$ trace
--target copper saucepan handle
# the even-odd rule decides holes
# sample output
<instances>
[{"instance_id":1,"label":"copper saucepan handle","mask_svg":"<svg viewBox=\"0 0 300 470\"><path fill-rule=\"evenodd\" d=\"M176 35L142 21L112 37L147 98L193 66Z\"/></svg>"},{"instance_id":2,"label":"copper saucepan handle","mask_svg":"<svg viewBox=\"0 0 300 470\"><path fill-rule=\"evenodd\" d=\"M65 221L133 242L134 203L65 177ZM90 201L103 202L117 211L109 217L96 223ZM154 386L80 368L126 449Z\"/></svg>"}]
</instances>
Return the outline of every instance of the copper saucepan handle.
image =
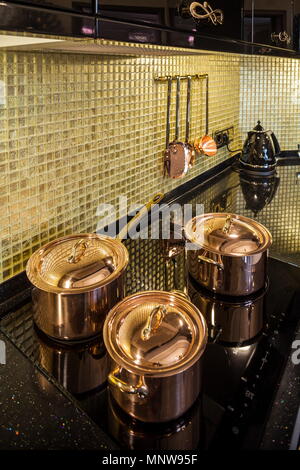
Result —
<instances>
[{"instance_id":1,"label":"copper saucepan handle","mask_svg":"<svg viewBox=\"0 0 300 470\"><path fill-rule=\"evenodd\" d=\"M118 367L108 375L108 380L109 384L117 388L123 393L125 393L131 395L137 395L141 398L145 398L149 395L149 391L148 388L145 383L144 380L143 376L141 376L140 375L138 384L136 386L127 384L127 383L122 380L118 377L117 376L120 372L120 367Z\"/></svg>"},{"instance_id":2,"label":"copper saucepan handle","mask_svg":"<svg viewBox=\"0 0 300 470\"><path fill-rule=\"evenodd\" d=\"M131 227L136 224L137 226L138 221L146 214L149 212L152 206L157 204L163 199L164 195L164 194L160 192L156 194L155 194L126 225L121 230L117 236L118 239L122 240L126 235Z\"/></svg>"}]
</instances>

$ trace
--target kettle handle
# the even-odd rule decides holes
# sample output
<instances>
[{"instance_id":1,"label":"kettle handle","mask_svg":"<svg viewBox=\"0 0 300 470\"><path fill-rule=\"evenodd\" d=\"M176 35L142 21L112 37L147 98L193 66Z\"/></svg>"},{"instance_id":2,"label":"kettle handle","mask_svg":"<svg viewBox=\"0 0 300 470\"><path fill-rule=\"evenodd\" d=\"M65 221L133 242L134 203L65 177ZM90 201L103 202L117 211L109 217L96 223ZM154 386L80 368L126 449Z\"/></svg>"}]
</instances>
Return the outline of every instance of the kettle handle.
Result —
<instances>
[{"instance_id":1,"label":"kettle handle","mask_svg":"<svg viewBox=\"0 0 300 470\"><path fill-rule=\"evenodd\" d=\"M281 152L281 148L277 138L274 133L274 132L270 130L268 132L272 140L274 148L275 154L276 155L280 153Z\"/></svg>"}]
</instances>

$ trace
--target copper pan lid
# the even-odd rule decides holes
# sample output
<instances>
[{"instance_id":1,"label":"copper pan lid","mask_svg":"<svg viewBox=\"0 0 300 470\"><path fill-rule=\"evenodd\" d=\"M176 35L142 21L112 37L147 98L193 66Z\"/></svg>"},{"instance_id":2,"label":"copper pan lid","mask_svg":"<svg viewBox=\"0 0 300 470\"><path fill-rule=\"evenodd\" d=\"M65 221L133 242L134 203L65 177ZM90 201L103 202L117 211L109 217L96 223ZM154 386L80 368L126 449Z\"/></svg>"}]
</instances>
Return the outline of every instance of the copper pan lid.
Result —
<instances>
[{"instance_id":1,"label":"copper pan lid","mask_svg":"<svg viewBox=\"0 0 300 470\"><path fill-rule=\"evenodd\" d=\"M34 286L40 289L48 292L72 294L86 292L98 287L101 287L112 281L124 271L128 263L128 252L124 245L118 240L94 234L76 234L57 239L47 244L33 254L27 263L26 272L29 279Z\"/></svg>"},{"instance_id":2,"label":"copper pan lid","mask_svg":"<svg viewBox=\"0 0 300 470\"><path fill-rule=\"evenodd\" d=\"M204 249L217 254L232 256L248 256L260 253L268 249L272 242L272 238L270 232L261 224L249 218L234 214L222 213L209 213L192 219L185 225L185 234L188 241L195 245L195 249Z\"/></svg>"},{"instance_id":3,"label":"copper pan lid","mask_svg":"<svg viewBox=\"0 0 300 470\"><path fill-rule=\"evenodd\" d=\"M160 291L148 291L135 294L124 299L111 310L105 322L104 329L104 341L109 354L117 364L132 373L145 376L158 376L162 377L176 374L185 370L193 365L201 356L206 346L207 340L207 328L204 318L196 307L186 299L175 293Z\"/></svg>"}]
</instances>

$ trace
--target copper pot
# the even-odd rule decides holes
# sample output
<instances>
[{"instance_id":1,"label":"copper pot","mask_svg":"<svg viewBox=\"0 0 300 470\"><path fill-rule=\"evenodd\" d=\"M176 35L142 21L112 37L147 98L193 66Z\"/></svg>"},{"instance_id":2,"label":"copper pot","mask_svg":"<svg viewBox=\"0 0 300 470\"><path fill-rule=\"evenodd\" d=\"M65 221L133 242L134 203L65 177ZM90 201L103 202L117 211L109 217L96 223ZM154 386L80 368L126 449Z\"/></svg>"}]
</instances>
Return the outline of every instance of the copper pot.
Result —
<instances>
[{"instance_id":1,"label":"copper pot","mask_svg":"<svg viewBox=\"0 0 300 470\"><path fill-rule=\"evenodd\" d=\"M187 223L184 230L187 241L187 268L192 277L204 287L218 294L233 296L242 296L252 294L265 287L266 280L268 249L272 242L271 234L265 227L257 222L245 217L233 214L219 213L211 213L196 217Z\"/></svg>"},{"instance_id":2,"label":"copper pot","mask_svg":"<svg viewBox=\"0 0 300 470\"><path fill-rule=\"evenodd\" d=\"M124 287L125 273L129 259L128 251L121 241L126 236L128 231L146 215L152 206L160 202L164 196L163 193L157 193L151 198L120 232L117 239L95 234L79 234L67 236L54 240L35 252L29 260L26 269L27 276L35 288L32 293L34 312L34 320L39 329L51 337L61 340L82 340L101 334L106 315L113 306L124 297Z\"/></svg>"},{"instance_id":3,"label":"copper pot","mask_svg":"<svg viewBox=\"0 0 300 470\"><path fill-rule=\"evenodd\" d=\"M110 373L108 377L110 392L120 407L131 416L141 421L148 422L164 422L175 419L185 413L193 404L199 395L201 387L201 358L207 343L207 327L203 317L196 307L184 298L176 294L162 291L149 291L135 294L126 298L113 308L106 319L104 327L104 341L108 352L112 360Z\"/></svg>"},{"instance_id":4,"label":"copper pot","mask_svg":"<svg viewBox=\"0 0 300 470\"><path fill-rule=\"evenodd\" d=\"M107 314L112 307L124 297L124 276L128 261L128 253L121 241L93 234L78 234L60 238L47 244L32 255L27 265L26 271L29 279L35 287L32 292L32 296L34 311L34 320L39 329L51 337L66 340L82 340L100 334Z\"/></svg>"},{"instance_id":5,"label":"copper pot","mask_svg":"<svg viewBox=\"0 0 300 470\"><path fill-rule=\"evenodd\" d=\"M65 389L74 394L81 394L86 393L100 387L106 383L108 373L109 363L108 356L102 338L98 337L87 342L76 344L70 344L70 342L56 342L52 340L40 331L35 330L39 346L40 365L62 385Z\"/></svg>"}]
</instances>

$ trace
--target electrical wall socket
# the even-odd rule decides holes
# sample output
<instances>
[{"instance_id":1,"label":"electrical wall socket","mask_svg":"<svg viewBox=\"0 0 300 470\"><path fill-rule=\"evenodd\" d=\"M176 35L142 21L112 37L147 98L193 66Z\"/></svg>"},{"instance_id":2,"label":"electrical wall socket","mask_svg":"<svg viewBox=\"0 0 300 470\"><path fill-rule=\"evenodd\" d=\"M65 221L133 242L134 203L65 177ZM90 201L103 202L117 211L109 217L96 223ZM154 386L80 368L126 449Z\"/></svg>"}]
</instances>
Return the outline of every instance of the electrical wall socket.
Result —
<instances>
[{"instance_id":1,"label":"electrical wall socket","mask_svg":"<svg viewBox=\"0 0 300 470\"><path fill-rule=\"evenodd\" d=\"M234 137L234 128L233 126L226 129L219 131L215 132L213 137L217 145L217 148L221 148L231 143Z\"/></svg>"}]
</instances>

